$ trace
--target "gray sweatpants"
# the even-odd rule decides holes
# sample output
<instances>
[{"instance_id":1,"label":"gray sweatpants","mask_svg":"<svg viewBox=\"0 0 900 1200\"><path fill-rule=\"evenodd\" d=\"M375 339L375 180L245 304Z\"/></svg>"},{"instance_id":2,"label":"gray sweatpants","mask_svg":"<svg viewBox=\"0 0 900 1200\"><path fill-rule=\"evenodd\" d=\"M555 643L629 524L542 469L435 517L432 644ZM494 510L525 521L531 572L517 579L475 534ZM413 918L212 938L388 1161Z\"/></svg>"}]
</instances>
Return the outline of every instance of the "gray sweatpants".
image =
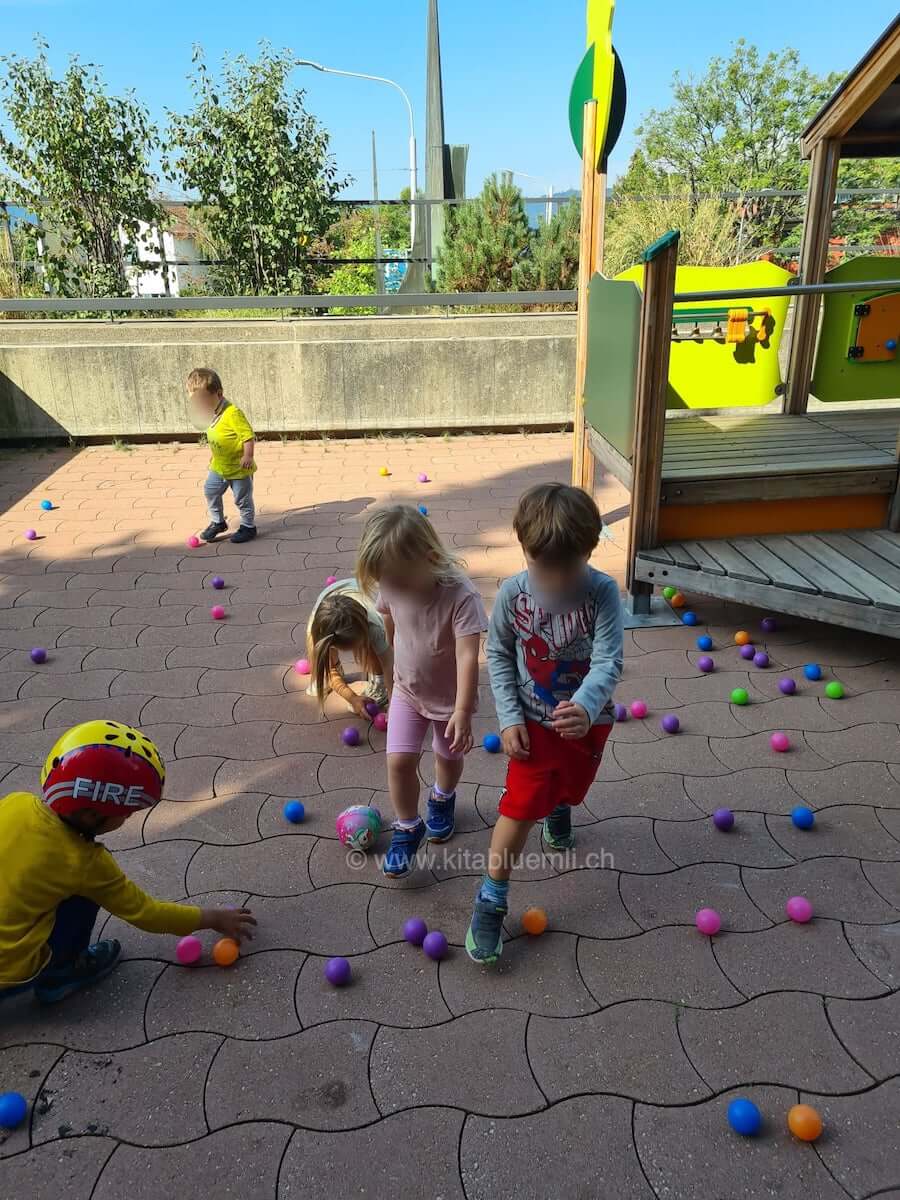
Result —
<instances>
[{"instance_id":1,"label":"gray sweatpants","mask_svg":"<svg viewBox=\"0 0 900 1200\"><path fill-rule=\"evenodd\" d=\"M224 515L223 496L230 486L240 517L241 526L255 527L255 509L253 497L253 476L231 479L226 479L211 469L204 484L204 495L206 499L209 518L212 523L224 523Z\"/></svg>"}]
</instances>

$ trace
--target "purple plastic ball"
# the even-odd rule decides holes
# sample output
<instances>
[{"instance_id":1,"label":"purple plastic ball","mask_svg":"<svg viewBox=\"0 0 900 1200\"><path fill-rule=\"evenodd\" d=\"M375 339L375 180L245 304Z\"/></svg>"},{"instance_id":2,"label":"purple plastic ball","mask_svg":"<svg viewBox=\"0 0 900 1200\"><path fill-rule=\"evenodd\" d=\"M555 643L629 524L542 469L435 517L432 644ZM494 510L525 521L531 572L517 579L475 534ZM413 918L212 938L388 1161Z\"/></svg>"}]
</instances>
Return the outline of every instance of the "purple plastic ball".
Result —
<instances>
[{"instance_id":1,"label":"purple plastic ball","mask_svg":"<svg viewBox=\"0 0 900 1200\"><path fill-rule=\"evenodd\" d=\"M45 663L47 658L47 650L41 647L36 647L31 649L30 656L32 662L39 665Z\"/></svg>"},{"instance_id":2,"label":"purple plastic ball","mask_svg":"<svg viewBox=\"0 0 900 1200\"><path fill-rule=\"evenodd\" d=\"M365 710L370 717L374 718L379 711L379 705L373 700L367 700L364 705Z\"/></svg>"},{"instance_id":3,"label":"purple plastic ball","mask_svg":"<svg viewBox=\"0 0 900 1200\"><path fill-rule=\"evenodd\" d=\"M754 646L750 643L742 645L739 650L740 657L745 660L752 660L756 653Z\"/></svg>"},{"instance_id":4,"label":"purple plastic ball","mask_svg":"<svg viewBox=\"0 0 900 1200\"><path fill-rule=\"evenodd\" d=\"M715 664L713 658L707 655L703 655L697 659L697 666L700 671L706 673L712 672L715 668Z\"/></svg>"},{"instance_id":5,"label":"purple plastic ball","mask_svg":"<svg viewBox=\"0 0 900 1200\"><path fill-rule=\"evenodd\" d=\"M797 687L797 685L794 679L789 677L784 677L779 680L778 686L781 693L787 696L795 694Z\"/></svg>"},{"instance_id":6,"label":"purple plastic ball","mask_svg":"<svg viewBox=\"0 0 900 1200\"><path fill-rule=\"evenodd\" d=\"M412 917L405 922L403 930L405 940L411 944L417 946L421 946L425 940L428 933L427 926L424 920L418 917Z\"/></svg>"},{"instance_id":7,"label":"purple plastic ball","mask_svg":"<svg viewBox=\"0 0 900 1200\"><path fill-rule=\"evenodd\" d=\"M669 713L664 715L660 722L662 730L669 734L675 734L679 731L680 725L678 717L674 714Z\"/></svg>"},{"instance_id":8,"label":"purple plastic ball","mask_svg":"<svg viewBox=\"0 0 900 1200\"><path fill-rule=\"evenodd\" d=\"M211 585L214 589L219 590L223 589L225 586L225 581L222 577L216 576L211 579Z\"/></svg>"},{"instance_id":9,"label":"purple plastic ball","mask_svg":"<svg viewBox=\"0 0 900 1200\"><path fill-rule=\"evenodd\" d=\"M329 960L326 964L324 970L325 977L329 983L336 987L341 987L346 985L351 980L351 967L349 962L346 958L340 957L336 957Z\"/></svg>"},{"instance_id":10,"label":"purple plastic ball","mask_svg":"<svg viewBox=\"0 0 900 1200\"><path fill-rule=\"evenodd\" d=\"M360 735L359 730L355 727L351 726L344 729L341 736L344 744L351 747L359 745L360 741Z\"/></svg>"},{"instance_id":11,"label":"purple plastic ball","mask_svg":"<svg viewBox=\"0 0 900 1200\"><path fill-rule=\"evenodd\" d=\"M755 666L760 669L767 668L770 664L770 660L768 654L763 651L758 651L754 656L753 661Z\"/></svg>"},{"instance_id":12,"label":"purple plastic ball","mask_svg":"<svg viewBox=\"0 0 900 1200\"><path fill-rule=\"evenodd\" d=\"M721 831L728 831L733 827L735 818L732 810L724 807L716 810L713 814L713 820L715 827Z\"/></svg>"},{"instance_id":13,"label":"purple plastic ball","mask_svg":"<svg viewBox=\"0 0 900 1200\"><path fill-rule=\"evenodd\" d=\"M625 705L618 703L616 703L614 707L615 722L624 722L628 720L628 711Z\"/></svg>"},{"instance_id":14,"label":"purple plastic ball","mask_svg":"<svg viewBox=\"0 0 900 1200\"><path fill-rule=\"evenodd\" d=\"M31 541L37 539L37 532L33 529L29 529L25 531L24 536L27 540Z\"/></svg>"},{"instance_id":15,"label":"purple plastic ball","mask_svg":"<svg viewBox=\"0 0 900 1200\"><path fill-rule=\"evenodd\" d=\"M777 622L774 617L767 616L762 619L761 624L761 628L763 632L770 633L777 631Z\"/></svg>"},{"instance_id":16,"label":"purple plastic ball","mask_svg":"<svg viewBox=\"0 0 900 1200\"><path fill-rule=\"evenodd\" d=\"M431 959L439 961L446 956L448 949L448 943L444 934L438 931L432 931L426 935L422 943L422 947L426 955Z\"/></svg>"}]
</instances>

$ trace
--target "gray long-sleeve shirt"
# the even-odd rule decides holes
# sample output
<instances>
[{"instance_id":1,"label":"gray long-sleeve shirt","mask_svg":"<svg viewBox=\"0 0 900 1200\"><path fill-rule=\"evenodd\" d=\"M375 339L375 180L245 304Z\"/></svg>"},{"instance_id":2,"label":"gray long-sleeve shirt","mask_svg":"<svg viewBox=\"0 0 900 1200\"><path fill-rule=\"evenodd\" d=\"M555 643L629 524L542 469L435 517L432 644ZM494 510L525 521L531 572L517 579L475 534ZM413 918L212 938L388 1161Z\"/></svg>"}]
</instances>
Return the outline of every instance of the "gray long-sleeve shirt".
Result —
<instances>
[{"instance_id":1,"label":"gray long-sleeve shirt","mask_svg":"<svg viewBox=\"0 0 900 1200\"><path fill-rule=\"evenodd\" d=\"M552 728L550 715L559 701L570 700L584 708L592 724L612 723L612 693L621 676L623 664L623 632L621 599L615 581L587 566L581 590L564 604L543 607L533 591L527 570L503 582L494 605L487 642L489 673L501 730L529 719Z\"/></svg>"}]
</instances>

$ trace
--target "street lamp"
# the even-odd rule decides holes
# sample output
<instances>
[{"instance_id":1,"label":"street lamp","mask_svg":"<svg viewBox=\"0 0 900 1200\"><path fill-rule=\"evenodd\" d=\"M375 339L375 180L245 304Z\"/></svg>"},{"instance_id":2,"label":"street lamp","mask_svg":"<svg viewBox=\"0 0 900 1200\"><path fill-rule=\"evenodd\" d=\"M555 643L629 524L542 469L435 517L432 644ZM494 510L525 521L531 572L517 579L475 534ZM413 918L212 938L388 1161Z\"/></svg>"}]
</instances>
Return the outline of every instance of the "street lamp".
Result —
<instances>
[{"instance_id":1,"label":"street lamp","mask_svg":"<svg viewBox=\"0 0 900 1200\"><path fill-rule=\"evenodd\" d=\"M532 180L543 184L546 189L546 195L545 218L548 224L553 218L553 185L541 177L537 177L523 172L506 168L505 171L510 175L516 175L520 177Z\"/></svg>"},{"instance_id":2,"label":"street lamp","mask_svg":"<svg viewBox=\"0 0 900 1200\"><path fill-rule=\"evenodd\" d=\"M398 90L405 101L409 122L409 166L410 188L410 254L414 249L417 184L416 145L414 117L411 102L407 93L397 82L387 78L364 73L331 68L310 60L299 60L296 65L314 69L320 72L384 83Z\"/></svg>"}]
</instances>

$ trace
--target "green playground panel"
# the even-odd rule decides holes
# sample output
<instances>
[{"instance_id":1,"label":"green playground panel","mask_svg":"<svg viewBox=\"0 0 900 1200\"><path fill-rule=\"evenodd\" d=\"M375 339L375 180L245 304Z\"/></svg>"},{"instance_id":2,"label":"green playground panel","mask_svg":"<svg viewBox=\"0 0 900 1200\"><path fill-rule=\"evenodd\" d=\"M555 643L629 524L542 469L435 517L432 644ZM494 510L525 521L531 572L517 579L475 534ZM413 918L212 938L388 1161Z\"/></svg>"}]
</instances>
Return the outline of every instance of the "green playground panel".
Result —
<instances>
[{"instance_id":1,"label":"green playground panel","mask_svg":"<svg viewBox=\"0 0 900 1200\"><path fill-rule=\"evenodd\" d=\"M631 281L611 280L598 273L593 276L589 286L587 355L584 400L586 421L627 459L631 460L632 450L641 297L638 287Z\"/></svg>"},{"instance_id":2,"label":"green playground panel","mask_svg":"<svg viewBox=\"0 0 900 1200\"><path fill-rule=\"evenodd\" d=\"M738 299L730 305L726 299L693 302L688 306L676 306L673 317L676 324L682 324L684 319L714 322L721 319L724 328L729 308L757 312L767 308L773 323L768 340L762 344L754 332L738 344L723 344L713 338L673 340L671 345L667 407L686 409L748 407L768 404L778 396L783 382L778 359L778 352L789 303L788 297L776 295L752 300L752 308ZM721 291L763 287L785 287L792 277L789 272L770 262L755 262L729 267L679 266L676 271L675 292ZM638 265L615 277L642 285L644 268Z\"/></svg>"},{"instance_id":3,"label":"green playground panel","mask_svg":"<svg viewBox=\"0 0 900 1200\"><path fill-rule=\"evenodd\" d=\"M884 290L868 288L857 292L825 294L823 302L823 314L811 388L813 395L822 402L850 402L858 400L900 399L900 354L891 361L869 361L850 358L850 349L856 342L859 319L854 310L857 305L884 294ZM826 274L825 281L829 283L896 279L900 274L900 267L896 258L888 256L861 256L841 264Z\"/></svg>"}]
</instances>

